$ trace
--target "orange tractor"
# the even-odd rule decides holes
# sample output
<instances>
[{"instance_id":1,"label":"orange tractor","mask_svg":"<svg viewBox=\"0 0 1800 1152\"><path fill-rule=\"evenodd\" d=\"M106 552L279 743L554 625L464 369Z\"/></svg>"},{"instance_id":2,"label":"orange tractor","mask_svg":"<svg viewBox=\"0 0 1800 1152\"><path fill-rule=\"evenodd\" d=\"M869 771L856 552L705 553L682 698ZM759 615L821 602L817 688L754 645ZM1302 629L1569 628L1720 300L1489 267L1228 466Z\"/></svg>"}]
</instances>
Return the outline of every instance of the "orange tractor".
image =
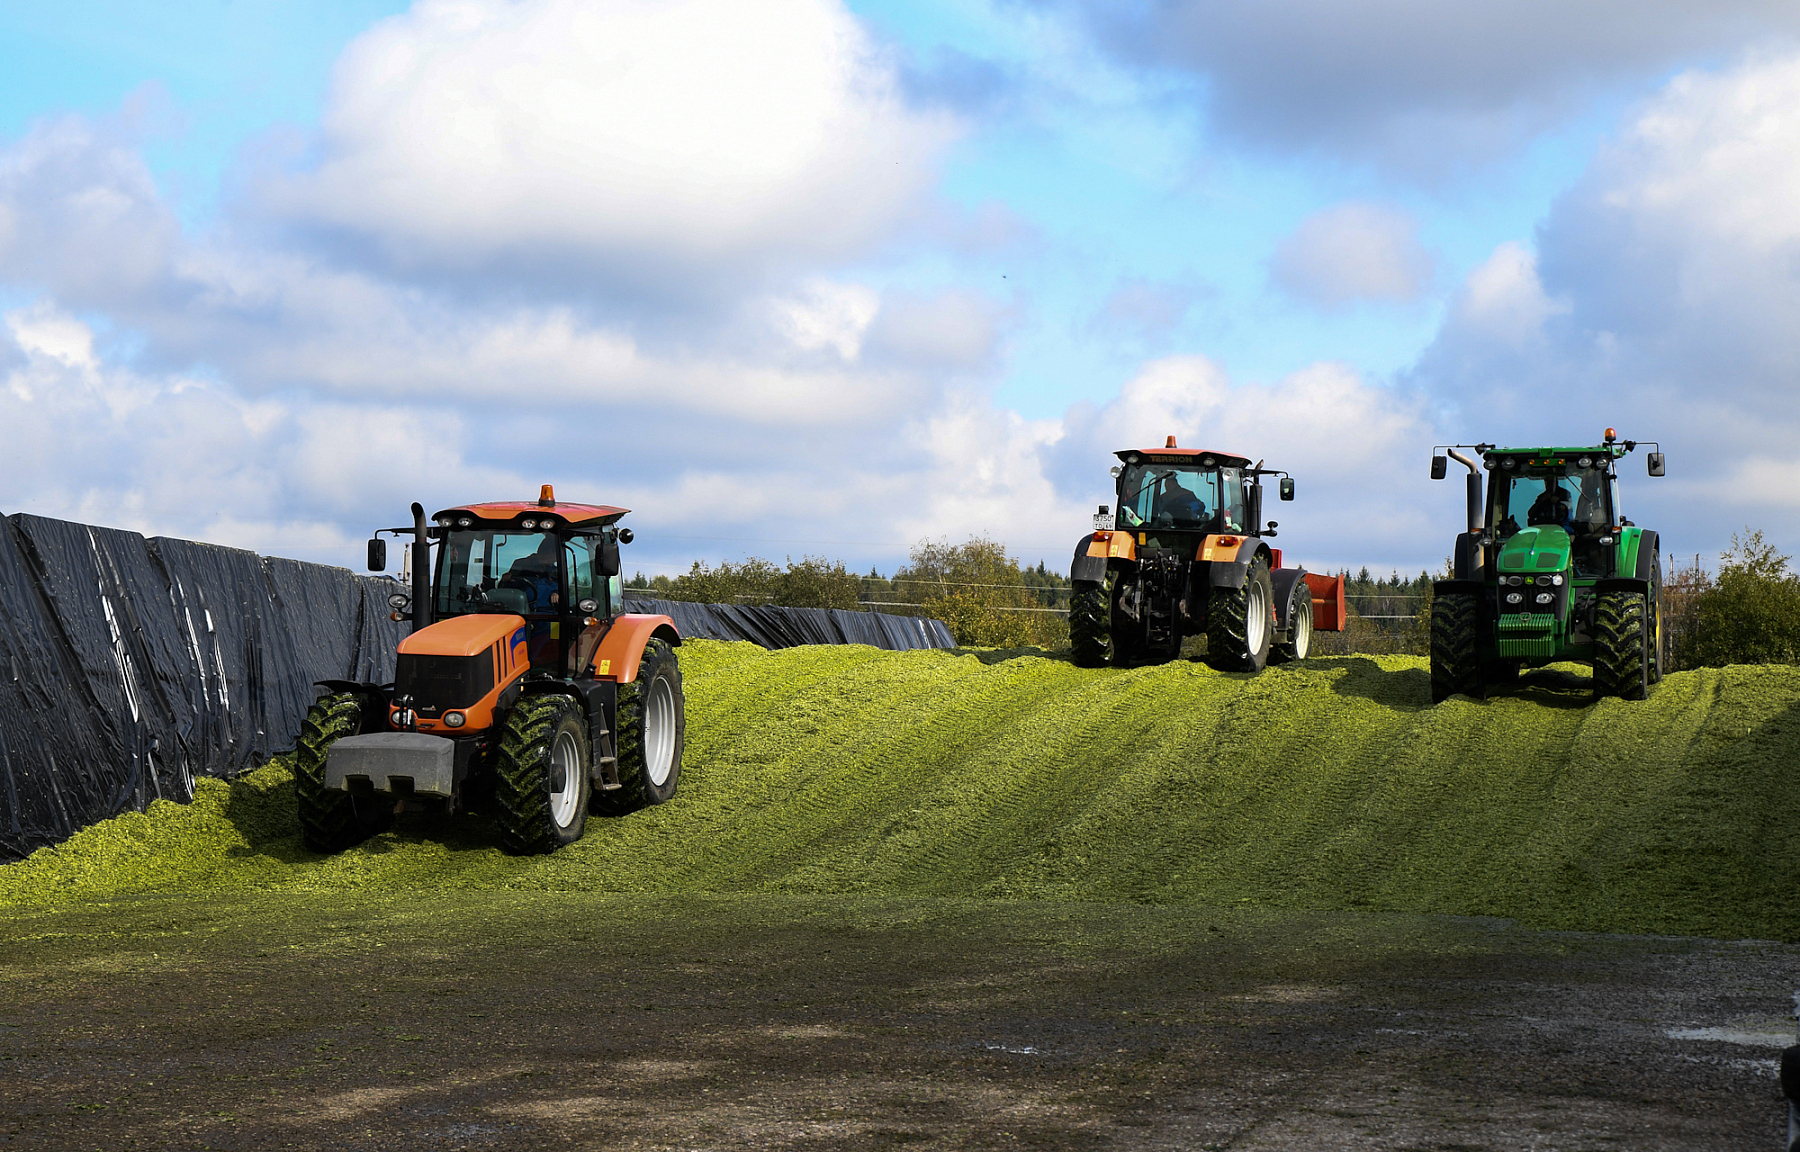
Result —
<instances>
[{"instance_id":1,"label":"orange tractor","mask_svg":"<svg viewBox=\"0 0 1800 1152\"><path fill-rule=\"evenodd\" d=\"M1282 567L1281 549L1269 547L1278 523L1263 521L1263 475L1280 475L1279 498L1293 500L1295 483L1286 473L1229 453L1180 449L1171 435L1164 447L1117 451L1117 513L1101 504L1091 533L1078 542L1073 559L1070 628L1073 661L1082 666L1127 665L1175 659L1186 635L1206 635L1206 660L1219 670L1258 672L1269 662L1305 659L1315 630L1342 630L1345 614L1343 579Z\"/></svg>"},{"instance_id":2,"label":"orange tractor","mask_svg":"<svg viewBox=\"0 0 1800 1152\"><path fill-rule=\"evenodd\" d=\"M633 536L617 523L628 509L559 502L546 484L538 501L469 504L440 511L429 522L415 502L412 529L382 529L369 543L369 568L386 569L386 533L412 535L411 588L389 597L397 619L410 612L414 631L399 644L392 685L329 681L307 715L295 757L297 808L304 840L315 852L336 852L386 829L398 812L491 809L503 847L514 854L547 853L581 838L588 813L621 814L670 799L676 791L684 743L684 697L676 652L682 640L668 616L622 613L619 547Z\"/></svg>"}]
</instances>

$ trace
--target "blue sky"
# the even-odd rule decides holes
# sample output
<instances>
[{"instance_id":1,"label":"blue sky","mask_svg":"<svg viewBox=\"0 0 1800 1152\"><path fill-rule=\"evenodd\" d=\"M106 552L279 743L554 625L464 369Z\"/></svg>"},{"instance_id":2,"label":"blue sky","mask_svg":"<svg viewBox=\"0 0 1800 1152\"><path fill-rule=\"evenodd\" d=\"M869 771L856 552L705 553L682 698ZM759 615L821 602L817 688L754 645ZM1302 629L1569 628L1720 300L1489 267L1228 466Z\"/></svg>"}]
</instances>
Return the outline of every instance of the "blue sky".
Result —
<instances>
[{"instance_id":1,"label":"blue sky","mask_svg":"<svg viewBox=\"0 0 1800 1152\"><path fill-rule=\"evenodd\" d=\"M1671 477L1633 482L1634 505L1673 551L1714 555L1746 524L1800 545L1790 381L1800 360L1793 253L1800 242L1800 18L1770 2L1436 6L1417 0L1142 3L780 0L748 10L713 0L447 0L425 3L0 6L0 506L345 563L413 498L434 505L557 484L564 496L632 505L639 535L627 563L673 573L694 559L823 554L890 571L918 539L985 534L1059 566L1105 486L1109 451L1175 432L1293 469L1303 496L1283 517L1283 544L1314 567L1435 568L1454 534L1461 495L1423 475L1437 440L1586 440L1611 423L1669 449Z\"/></svg>"}]
</instances>

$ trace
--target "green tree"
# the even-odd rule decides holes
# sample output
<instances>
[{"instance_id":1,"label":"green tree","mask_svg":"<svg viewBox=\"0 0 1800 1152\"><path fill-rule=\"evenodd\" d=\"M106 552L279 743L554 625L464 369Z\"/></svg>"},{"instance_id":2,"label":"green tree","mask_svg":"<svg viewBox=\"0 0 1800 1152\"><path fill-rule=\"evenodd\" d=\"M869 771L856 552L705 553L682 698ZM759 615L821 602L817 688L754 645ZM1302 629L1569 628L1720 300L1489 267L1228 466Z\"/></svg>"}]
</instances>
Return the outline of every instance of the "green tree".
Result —
<instances>
[{"instance_id":1,"label":"green tree","mask_svg":"<svg viewBox=\"0 0 1800 1152\"><path fill-rule=\"evenodd\" d=\"M915 596L923 614L943 620L959 644L980 647L1020 647L1030 642L1030 625L1019 609L1036 606L1016 562L1008 556L1003 545L985 538L973 537L961 545L952 545L945 541L924 541L913 547L907 567L895 575L895 583Z\"/></svg>"},{"instance_id":2,"label":"green tree","mask_svg":"<svg viewBox=\"0 0 1800 1152\"><path fill-rule=\"evenodd\" d=\"M1742 535L1733 534L1731 547L1722 555L1718 578L1693 598L1690 623L1677 634L1676 666L1682 667L1717 666L1736 664L1794 663L1800 656L1800 578L1788 572L1790 558L1764 539L1762 531L1746 529Z\"/></svg>"}]
</instances>

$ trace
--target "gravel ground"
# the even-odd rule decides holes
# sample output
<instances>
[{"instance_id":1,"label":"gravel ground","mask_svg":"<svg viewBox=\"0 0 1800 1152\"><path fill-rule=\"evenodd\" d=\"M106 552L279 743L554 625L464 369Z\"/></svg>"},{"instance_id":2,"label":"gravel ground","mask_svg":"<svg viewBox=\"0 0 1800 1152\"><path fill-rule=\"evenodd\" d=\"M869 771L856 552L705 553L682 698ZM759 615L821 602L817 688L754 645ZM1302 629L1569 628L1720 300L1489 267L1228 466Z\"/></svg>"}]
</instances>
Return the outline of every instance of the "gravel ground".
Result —
<instances>
[{"instance_id":1,"label":"gravel ground","mask_svg":"<svg viewBox=\"0 0 1800 1152\"><path fill-rule=\"evenodd\" d=\"M1794 1038L1789 996L1800 982L1800 946L1529 931L1496 920L1203 908L836 898L655 898L533 893L366 893L156 898L0 913L0 1145L39 1149L937 1148L1182 1149L1778 1149L1785 1115L1773 1071L1779 1048Z\"/></svg>"}]
</instances>

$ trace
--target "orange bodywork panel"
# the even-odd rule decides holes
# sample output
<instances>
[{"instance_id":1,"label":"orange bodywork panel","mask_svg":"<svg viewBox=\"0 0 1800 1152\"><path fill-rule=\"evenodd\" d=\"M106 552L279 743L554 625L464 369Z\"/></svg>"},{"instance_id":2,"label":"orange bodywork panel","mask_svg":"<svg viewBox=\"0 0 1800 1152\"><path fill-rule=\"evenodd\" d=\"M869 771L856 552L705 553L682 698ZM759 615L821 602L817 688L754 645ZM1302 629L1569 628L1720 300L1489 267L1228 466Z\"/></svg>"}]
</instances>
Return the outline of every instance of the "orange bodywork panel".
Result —
<instances>
[{"instance_id":1,"label":"orange bodywork panel","mask_svg":"<svg viewBox=\"0 0 1800 1152\"><path fill-rule=\"evenodd\" d=\"M472 656L484 651L508 635L526 626L523 617L509 614L477 614L453 617L435 623L402 639L397 648L399 653L456 656Z\"/></svg>"},{"instance_id":2,"label":"orange bodywork panel","mask_svg":"<svg viewBox=\"0 0 1800 1152\"><path fill-rule=\"evenodd\" d=\"M1129 532L1100 530L1094 533L1089 545L1086 556L1107 559L1117 559L1135 560L1136 543Z\"/></svg>"},{"instance_id":3,"label":"orange bodywork panel","mask_svg":"<svg viewBox=\"0 0 1800 1152\"><path fill-rule=\"evenodd\" d=\"M443 620L404 638L398 646L399 653L464 657L486 656L493 664L493 686L477 703L458 709L466 718L465 724L455 729L444 724L441 717L417 717L418 731L448 735L480 732L494 725L499 696L529 669L525 620L514 614L482 614L455 617ZM397 726L398 706L390 704L389 726Z\"/></svg>"},{"instance_id":4,"label":"orange bodywork panel","mask_svg":"<svg viewBox=\"0 0 1800 1152\"><path fill-rule=\"evenodd\" d=\"M1303 575L1312 598L1314 630L1343 631L1346 616L1344 581L1342 576L1327 576L1308 573Z\"/></svg>"},{"instance_id":5,"label":"orange bodywork panel","mask_svg":"<svg viewBox=\"0 0 1800 1152\"><path fill-rule=\"evenodd\" d=\"M1242 558L1247 560L1252 557L1259 541L1255 537L1233 534L1209 534L1203 540L1196 554L1196 560L1212 562L1217 561L1232 562Z\"/></svg>"},{"instance_id":6,"label":"orange bodywork panel","mask_svg":"<svg viewBox=\"0 0 1800 1152\"><path fill-rule=\"evenodd\" d=\"M682 640L671 619L666 615L624 614L607 623L590 624L578 640L575 661L578 676L590 667L595 678L627 683L636 679L645 645L653 638L660 638L678 646Z\"/></svg>"}]
</instances>

